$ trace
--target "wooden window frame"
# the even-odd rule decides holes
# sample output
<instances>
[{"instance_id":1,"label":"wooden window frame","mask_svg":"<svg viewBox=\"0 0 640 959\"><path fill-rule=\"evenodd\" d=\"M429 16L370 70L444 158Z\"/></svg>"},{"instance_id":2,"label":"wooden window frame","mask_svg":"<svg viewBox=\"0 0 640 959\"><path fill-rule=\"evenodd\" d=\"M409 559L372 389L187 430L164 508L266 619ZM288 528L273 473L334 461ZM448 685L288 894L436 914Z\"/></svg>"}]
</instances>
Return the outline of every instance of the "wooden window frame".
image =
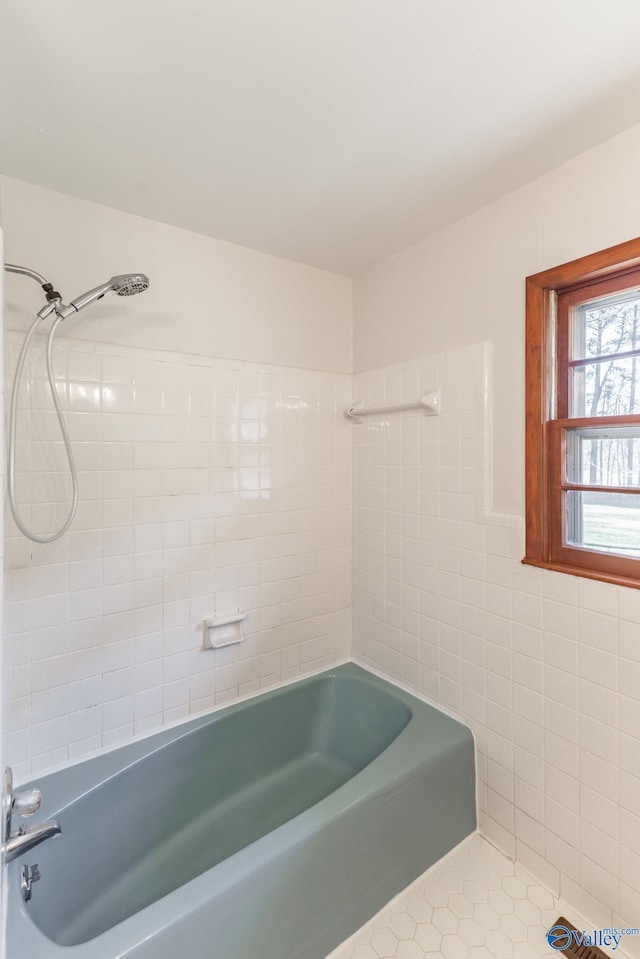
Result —
<instances>
[{"instance_id":1,"label":"wooden window frame","mask_svg":"<svg viewBox=\"0 0 640 959\"><path fill-rule=\"evenodd\" d=\"M629 275L633 286L632 276L640 270L640 237L526 278L526 548L523 563L640 589L640 560L568 545L564 541L563 489L594 489L588 485L568 483L564 472L566 431L580 427L640 425L640 415L633 415L572 418L568 405L568 350L569 332L566 309L558 311L558 302L570 302L572 292L594 286L594 295L607 290L609 281L615 282ZM640 494L640 487L626 488L622 491ZM618 488L606 487L609 492L622 492Z\"/></svg>"}]
</instances>

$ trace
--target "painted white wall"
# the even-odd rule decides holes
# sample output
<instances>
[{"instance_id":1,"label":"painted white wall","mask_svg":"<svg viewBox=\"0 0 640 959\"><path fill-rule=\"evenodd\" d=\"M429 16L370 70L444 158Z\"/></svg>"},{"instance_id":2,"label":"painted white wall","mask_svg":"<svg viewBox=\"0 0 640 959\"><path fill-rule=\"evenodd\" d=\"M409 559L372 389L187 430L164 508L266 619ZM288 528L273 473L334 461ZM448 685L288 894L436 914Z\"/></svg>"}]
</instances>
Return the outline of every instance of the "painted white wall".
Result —
<instances>
[{"instance_id":1,"label":"painted white wall","mask_svg":"<svg viewBox=\"0 0 640 959\"><path fill-rule=\"evenodd\" d=\"M117 273L135 271L147 272L153 284L143 296L123 302L112 295L86 313L65 323L65 334L110 343L336 372L351 372L351 279L262 253L4 177L0 179L6 260L31 266L51 280L67 301ZM33 283L11 275L6 281L8 325L23 326L42 301Z\"/></svg>"},{"instance_id":2,"label":"painted white wall","mask_svg":"<svg viewBox=\"0 0 640 959\"><path fill-rule=\"evenodd\" d=\"M356 373L487 340L494 345L494 507L509 512L522 512L524 501L524 278L528 275L637 236L640 232L640 181L636 162L640 149L640 126L636 126L435 235L354 278L354 365Z\"/></svg>"}]
</instances>

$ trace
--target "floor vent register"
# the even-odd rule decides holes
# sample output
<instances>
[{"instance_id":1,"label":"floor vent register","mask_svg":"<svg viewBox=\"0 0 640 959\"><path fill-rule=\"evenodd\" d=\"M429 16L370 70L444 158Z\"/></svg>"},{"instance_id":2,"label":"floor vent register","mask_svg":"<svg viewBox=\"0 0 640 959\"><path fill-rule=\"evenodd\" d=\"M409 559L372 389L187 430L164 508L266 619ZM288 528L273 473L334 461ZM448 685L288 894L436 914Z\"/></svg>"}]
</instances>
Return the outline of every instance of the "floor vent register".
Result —
<instances>
[{"instance_id":1,"label":"floor vent register","mask_svg":"<svg viewBox=\"0 0 640 959\"><path fill-rule=\"evenodd\" d=\"M572 935L572 936L565 949L558 949L560 954L577 959L610 959L610 955L598 947L592 945L582 944ZM555 922L552 928L563 927L571 933L578 932L577 928L569 922L566 918L561 916Z\"/></svg>"}]
</instances>

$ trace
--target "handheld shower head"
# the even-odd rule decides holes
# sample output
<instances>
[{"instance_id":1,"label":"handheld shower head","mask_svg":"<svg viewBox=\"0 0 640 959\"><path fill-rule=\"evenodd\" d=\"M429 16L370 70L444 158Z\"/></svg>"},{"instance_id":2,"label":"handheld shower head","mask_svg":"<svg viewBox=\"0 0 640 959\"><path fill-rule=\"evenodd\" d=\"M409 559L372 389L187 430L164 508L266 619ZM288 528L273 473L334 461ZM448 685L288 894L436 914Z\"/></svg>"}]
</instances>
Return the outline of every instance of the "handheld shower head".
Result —
<instances>
[{"instance_id":1,"label":"handheld shower head","mask_svg":"<svg viewBox=\"0 0 640 959\"><path fill-rule=\"evenodd\" d=\"M150 282L148 277L143 274L129 274L112 277L110 282L115 293L120 296L128 296L143 292L149 287Z\"/></svg>"},{"instance_id":2,"label":"handheld shower head","mask_svg":"<svg viewBox=\"0 0 640 959\"><path fill-rule=\"evenodd\" d=\"M149 286L149 278L143 274L128 274L113 276L108 282L90 290L71 301L70 306L76 313L93 302L103 297L107 292L114 292L120 296L128 296L145 291ZM72 313L70 308L68 314L65 310L65 318Z\"/></svg>"},{"instance_id":3,"label":"handheld shower head","mask_svg":"<svg viewBox=\"0 0 640 959\"><path fill-rule=\"evenodd\" d=\"M8 498L12 515L19 530L28 538L35 542L45 544L58 540L69 528L75 516L78 503L78 482L72 447L57 391L53 367L53 345L55 333L61 321L101 298L109 291L121 296L129 296L149 288L149 278L143 274L130 274L114 276L107 282L85 293L66 306L62 301L61 296L45 278L34 270L15 264L4 264L5 271L30 277L41 285L46 295L47 303L38 312L25 337L18 357L11 395L8 436L7 475ZM46 319L54 317L48 336L45 355L47 376L68 462L72 489L70 510L64 523L56 532L42 536L30 530L23 521L16 500L16 429L19 397L21 393L21 383L31 341L40 324Z\"/></svg>"}]
</instances>

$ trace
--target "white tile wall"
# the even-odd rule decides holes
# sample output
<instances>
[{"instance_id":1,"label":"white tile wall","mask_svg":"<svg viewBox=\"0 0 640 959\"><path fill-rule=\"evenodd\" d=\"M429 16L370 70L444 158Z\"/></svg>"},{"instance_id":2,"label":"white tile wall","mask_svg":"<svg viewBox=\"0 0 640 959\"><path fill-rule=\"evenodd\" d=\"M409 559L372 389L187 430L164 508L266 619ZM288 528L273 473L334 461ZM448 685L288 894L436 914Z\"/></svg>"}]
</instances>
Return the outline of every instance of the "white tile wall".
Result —
<instances>
[{"instance_id":1,"label":"white tile wall","mask_svg":"<svg viewBox=\"0 0 640 959\"><path fill-rule=\"evenodd\" d=\"M55 544L39 547L19 535L11 519L8 523L8 569L7 642L10 665L8 759L19 778L193 713L347 658L350 650L351 501L351 427L342 414L350 399L350 377L59 339L54 366L79 469L80 503L72 531ZM23 517L40 532L59 527L66 515L68 491L63 450L47 391L41 343L32 360L19 418L18 487ZM202 650L202 619L238 610L247 611L246 643L214 651ZM9 334L9 377L14 369L19 337Z\"/></svg>"},{"instance_id":2,"label":"white tile wall","mask_svg":"<svg viewBox=\"0 0 640 959\"><path fill-rule=\"evenodd\" d=\"M355 376L354 399L370 403L415 398L419 391L442 386L442 415L435 419L411 412L354 425L354 658L415 690L466 721L475 733L478 750L480 825L485 834L593 923L640 926L640 592L523 566L523 519L489 512L490 469L489 348L481 345Z\"/></svg>"}]
</instances>

